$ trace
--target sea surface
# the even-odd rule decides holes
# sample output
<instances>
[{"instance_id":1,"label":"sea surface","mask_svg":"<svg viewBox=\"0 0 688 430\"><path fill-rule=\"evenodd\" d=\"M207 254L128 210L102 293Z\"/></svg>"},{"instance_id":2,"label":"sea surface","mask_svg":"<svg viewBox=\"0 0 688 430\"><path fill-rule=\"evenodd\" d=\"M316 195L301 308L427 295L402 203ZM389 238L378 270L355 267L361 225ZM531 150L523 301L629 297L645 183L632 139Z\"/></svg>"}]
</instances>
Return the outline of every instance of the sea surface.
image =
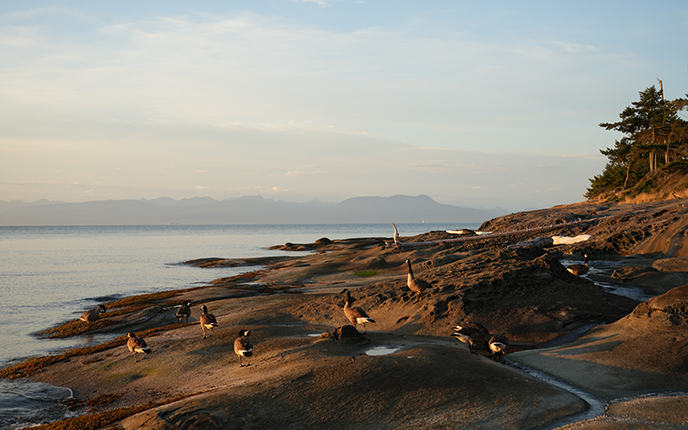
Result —
<instances>
[{"instance_id":1,"label":"sea surface","mask_svg":"<svg viewBox=\"0 0 688 430\"><path fill-rule=\"evenodd\" d=\"M0 369L30 357L43 355L108 340L103 336L87 336L58 340L38 338L35 333L78 318L86 310L106 302L133 295L179 289L206 284L213 279L240 274L257 268L223 268L203 269L181 264L189 260L208 257L239 258L284 255L286 251L268 250L269 246L290 243L311 243L320 238L339 239L367 237L393 238L392 224L323 224L319 225L219 225L197 226L174 225L152 226L64 226L0 227L0 316ZM57 402L72 395L67 388L0 380L0 428L20 428L37 423L61 418L68 412ZM480 224L397 224L401 236L410 236L436 230L477 229Z\"/></svg>"}]
</instances>

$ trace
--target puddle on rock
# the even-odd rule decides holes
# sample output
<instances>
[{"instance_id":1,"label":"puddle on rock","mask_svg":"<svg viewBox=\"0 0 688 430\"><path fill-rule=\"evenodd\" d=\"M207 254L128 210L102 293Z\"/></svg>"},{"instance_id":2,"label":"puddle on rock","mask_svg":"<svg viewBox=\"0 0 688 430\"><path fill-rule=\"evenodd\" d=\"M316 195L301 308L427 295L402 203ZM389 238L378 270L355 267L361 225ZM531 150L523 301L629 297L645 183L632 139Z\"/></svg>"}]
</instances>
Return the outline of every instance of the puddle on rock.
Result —
<instances>
[{"instance_id":1,"label":"puddle on rock","mask_svg":"<svg viewBox=\"0 0 688 430\"><path fill-rule=\"evenodd\" d=\"M626 297L639 302L644 302L653 297L654 296L646 294L642 288L627 285L607 283L607 282L594 281L595 285L599 286L601 288L606 292L617 295Z\"/></svg>"},{"instance_id":2,"label":"puddle on rock","mask_svg":"<svg viewBox=\"0 0 688 430\"><path fill-rule=\"evenodd\" d=\"M403 348L400 346L377 346L369 349L365 351L365 354L369 356L379 356L388 355L399 351Z\"/></svg>"},{"instance_id":3,"label":"puddle on rock","mask_svg":"<svg viewBox=\"0 0 688 430\"><path fill-rule=\"evenodd\" d=\"M624 266L623 261L605 260L590 260L589 265L589 272L581 277L589 280L593 282L604 291L608 293L629 298L639 302L643 302L654 296L646 294L643 288L633 286L624 284L619 284L596 280L595 278L611 278L612 273L617 269ZM566 267L572 264L581 264L581 261L575 260L568 260L564 259L559 261Z\"/></svg>"}]
</instances>

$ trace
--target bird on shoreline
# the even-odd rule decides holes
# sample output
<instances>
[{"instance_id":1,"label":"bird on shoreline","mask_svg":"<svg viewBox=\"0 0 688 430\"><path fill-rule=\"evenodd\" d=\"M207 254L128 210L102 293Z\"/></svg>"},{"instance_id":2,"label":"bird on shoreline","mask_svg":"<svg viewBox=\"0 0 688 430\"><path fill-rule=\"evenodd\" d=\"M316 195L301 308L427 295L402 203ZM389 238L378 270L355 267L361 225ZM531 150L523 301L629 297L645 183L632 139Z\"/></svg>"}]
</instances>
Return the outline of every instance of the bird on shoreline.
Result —
<instances>
[{"instance_id":1,"label":"bird on shoreline","mask_svg":"<svg viewBox=\"0 0 688 430\"><path fill-rule=\"evenodd\" d=\"M408 266L407 285L409 289L417 293L419 300L422 296L423 292L427 290L432 291L433 289L430 283L422 279L418 279L414 277L410 260L407 259L405 262Z\"/></svg>"},{"instance_id":2,"label":"bird on shoreline","mask_svg":"<svg viewBox=\"0 0 688 430\"><path fill-rule=\"evenodd\" d=\"M95 321L99 318L100 314L105 313L107 309L106 308L105 306L101 304L97 307L91 310L85 311L79 319L89 324L93 321Z\"/></svg>"},{"instance_id":3,"label":"bird on shoreline","mask_svg":"<svg viewBox=\"0 0 688 430\"><path fill-rule=\"evenodd\" d=\"M489 351L488 340L490 336L489 330L481 323L473 323L469 322L462 325L458 325L454 328L454 332L452 335L462 342L467 344L471 353L476 353L479 346L483 347Z\"/></svg>"},{"instance_id":4,"label":"bird on shoreline","mask_svg":"<svg viewBox=\"0 0 688 430\"><path fill-rule=\"evenodd\" d=\"M344 289L341 293L346 293L346 297L345 301L344 310L345 315L355 328L357 324L362 324L365 332L365 323L375 323L375 321L367 315L366 311L359 307L352 307L351 305L353 301L351 297L350 293L348 289Z\"/></svg>"},{"instance_id":5,"label":"bird on shoreline","mask_svg":"<svg viewBox=\"0 0 688 430\"><path fill-rule=\"evenodd\" d=\"M242 363L242 358L245 357L249 358L249 363L245 366L250 366L250 358L253 354L253 344L249 338L250 334L250 330L245 330L241 329L239 333L239 337L235 340L234 345L234 350L239 359L240 368L244 366Z\"/></svg>"},{"instance_id":6,"label":"bird on shoreline","mask_svg":"<svg viewBox=\"0 0 688 430\"><path fill-rule=\"evenodd\" d=\"M574 264L567 267L567 270L571 273L576 276L580 276L585 274L588 273L589 269L588 254L584 254L584 264Z\"/></svg>"},{"instance_id":7,"label":"bird on shoreline","mask_svg":"<svg viewBox=\"0 0 688 430\"><path fill-rule=\"evenodd\" d=\"M181 323L182 319L184 319L186 323L191 314L191 302L187 301L179 308L176 314L176 316L179 320Z\"/></svg>"},{"instance_id":8,"label":"bird on shoreline","mask_svg":"<svg viewBox=\"0 0 688 430\"><path fill-rule=\"evenodd\" d=\"M508 339L503 335L492 335L488 343L489 344L489 348L492 353L492 358L499 362L503 361L507 351L508 347Z\"/></svg>"},{"instance_id":9,"label":"bird on shoreline","mask_svg":"<svg viewBox=\"0 0 688 430\"><path fill-rule=\"evenodd\" d=\"M203 332L203 338L211 337L209 333L206 337L206 328L210 332L216 327L218 327L217 321L214 315L209 313L208 312L206 305L202 305L201 308L202 313L200 317L200 324L202 328Z\"/></svg>"},{"instance_id":10,"label":"bird on shoreline","mask_svg":"<svg viewBox=\"0 0 688 430\"><path fill-rule=\"evenodd\" d=\"M136 354L139 353L144 354L148 354L152 352L143 338L139 337L133 332L129 332L127 335L128 339L127 344L128 348L132 353L134 357L136 363L138 360Z\"/></svg>"}]
</instances>

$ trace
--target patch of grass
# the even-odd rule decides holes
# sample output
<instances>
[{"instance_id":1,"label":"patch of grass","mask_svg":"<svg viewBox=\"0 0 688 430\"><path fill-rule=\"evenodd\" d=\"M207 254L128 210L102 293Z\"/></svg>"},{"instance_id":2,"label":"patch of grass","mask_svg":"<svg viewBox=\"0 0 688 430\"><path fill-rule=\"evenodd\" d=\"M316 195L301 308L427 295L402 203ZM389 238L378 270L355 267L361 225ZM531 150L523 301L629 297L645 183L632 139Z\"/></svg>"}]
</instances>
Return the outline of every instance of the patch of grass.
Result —
<instances>
[{"instance_id":1,"label":"patch of grass","mask_svg":"<svg viewBox=\"0 0 688 430\"><path fill-rule=\"evenodd\" d=\"M355 277L356 276L365 277L369 277L374 276L378 274L378 272L373 270L363 270L354 272Z\"/></svg>"},{"instance_id":2,"label":"patch of grass","mask_svg":"<svg viewBox=\"0 0 688 430\"><path fill-rule=\"evenodd\" d=\"M141 371L137 368L129 368L123 372L110 374L104 377L103 380L108 383L114 383L118 382L122 380L131 380L138 379L141 375Z\"/></svg>"}]
</instances>

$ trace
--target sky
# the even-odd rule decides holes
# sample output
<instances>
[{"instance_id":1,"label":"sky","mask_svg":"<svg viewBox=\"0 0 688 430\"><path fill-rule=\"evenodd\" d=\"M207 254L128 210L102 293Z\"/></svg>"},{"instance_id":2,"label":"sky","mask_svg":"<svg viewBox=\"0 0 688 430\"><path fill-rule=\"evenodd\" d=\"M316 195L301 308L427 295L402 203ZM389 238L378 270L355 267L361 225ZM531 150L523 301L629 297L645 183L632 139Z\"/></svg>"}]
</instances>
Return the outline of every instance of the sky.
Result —
<instances>
[{"instance_id":1,"label":"sky","mask_svg":"<svg viewBox=\"0 0 688 430\"><path fill-rule=\"evenodd\" d=\"M592 177L602 172L607 159L599 153L622 136L597 124L616 121L620 112L638 98L638 93L662 80L666 99L685 97L688 92L688 1L490 1L283 0L261 1L0 1L0 200L83 202L94 200L211 197L218 200L257 195L277 200L338 202L355 196L427 195L441 203L467 207L523 210L581 202Z\"/></svg>"}]
</instances>

